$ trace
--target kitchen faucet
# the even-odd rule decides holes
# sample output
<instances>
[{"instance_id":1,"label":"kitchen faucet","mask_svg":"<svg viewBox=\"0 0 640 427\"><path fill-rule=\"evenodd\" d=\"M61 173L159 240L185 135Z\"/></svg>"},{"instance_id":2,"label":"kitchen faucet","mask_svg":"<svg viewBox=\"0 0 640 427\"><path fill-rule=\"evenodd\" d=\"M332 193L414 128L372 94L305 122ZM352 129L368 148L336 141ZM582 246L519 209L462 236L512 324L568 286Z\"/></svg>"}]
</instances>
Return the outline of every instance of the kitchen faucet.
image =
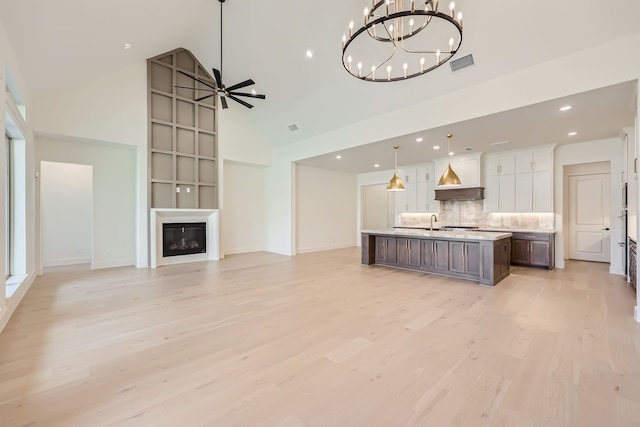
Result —
<instances>
[{"instance_id":1,"label":"kitchen faucet","mask_svg":"<svg viewBox=\"0 0 640 427\"><path fill-rule=\"evenodd\" d=\"M430 220L430 231L433 231L433 225L434 219L436 223L438 222L437 217L435 214L432 214Z\"/></svg>"}]
</instances>

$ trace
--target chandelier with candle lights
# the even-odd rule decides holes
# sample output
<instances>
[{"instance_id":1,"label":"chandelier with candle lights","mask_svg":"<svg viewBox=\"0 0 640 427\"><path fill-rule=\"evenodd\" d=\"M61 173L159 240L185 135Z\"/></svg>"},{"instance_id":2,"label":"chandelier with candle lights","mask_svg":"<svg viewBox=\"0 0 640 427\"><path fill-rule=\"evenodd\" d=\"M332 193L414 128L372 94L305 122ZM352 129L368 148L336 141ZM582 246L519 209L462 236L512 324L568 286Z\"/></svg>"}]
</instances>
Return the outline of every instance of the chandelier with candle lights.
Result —
<instances>
[{"instance_id":1,"label":"chandelier with candle lights","mask_svg":"<svg viewBox=\"0 0 640 427\"><path fill-rule=\"evenodd\" d=\"M462 12L456 12L454 1L449 4L449 8L445 13L439 10L439 0L371 0L371 7L364 7L363 26L355 30L353 21L349 22L348 33L342 37L342 60L344 68L352 75L362 80L369 81L384 82L404 80L422 75L437 68L452 58L459 50L462 40Z\"/></svg>"}]
</instances>

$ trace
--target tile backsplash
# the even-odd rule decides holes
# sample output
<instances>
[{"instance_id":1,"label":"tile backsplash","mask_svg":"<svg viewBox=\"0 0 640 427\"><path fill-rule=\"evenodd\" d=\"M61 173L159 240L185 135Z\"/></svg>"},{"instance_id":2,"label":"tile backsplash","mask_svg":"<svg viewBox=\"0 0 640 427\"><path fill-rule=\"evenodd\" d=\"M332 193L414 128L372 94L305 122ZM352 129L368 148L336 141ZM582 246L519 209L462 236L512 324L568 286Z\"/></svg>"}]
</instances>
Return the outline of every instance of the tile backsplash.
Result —
<instances>
[{"instance_id":1,"label":"tile backsplash","mask_svg":"<svg viewBox=\"0 0 640 427\"><path fill-rule=\"evenodd\" d=\"M451 225L477 226L481 228L514 229L553 231L555 218L553 213L483 213L483 200L476 201L443 201L440 205L440 213L436 214L438 221L438 226ZM402 213L400 217L399 226L430 226L431 213Z\"/></svg>"}]
</instances>

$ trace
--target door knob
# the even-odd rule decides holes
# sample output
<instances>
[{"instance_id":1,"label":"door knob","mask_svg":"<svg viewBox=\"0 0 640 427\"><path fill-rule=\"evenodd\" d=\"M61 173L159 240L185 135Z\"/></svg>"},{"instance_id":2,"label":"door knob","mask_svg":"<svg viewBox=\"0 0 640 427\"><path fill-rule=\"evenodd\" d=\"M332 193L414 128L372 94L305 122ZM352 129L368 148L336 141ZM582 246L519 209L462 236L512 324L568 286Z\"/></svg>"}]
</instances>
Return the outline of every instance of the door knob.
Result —
<instances>
[{"instance_id":1,"label":"door knob","mask_svg":"<svg viewBox=\"0 0 640 427\"><path fill-rule=\"evenodd\" d=\"M608 231L611 229L608 227L606 228L601 229L604 231Z\"/></svg>"}]
</instances>

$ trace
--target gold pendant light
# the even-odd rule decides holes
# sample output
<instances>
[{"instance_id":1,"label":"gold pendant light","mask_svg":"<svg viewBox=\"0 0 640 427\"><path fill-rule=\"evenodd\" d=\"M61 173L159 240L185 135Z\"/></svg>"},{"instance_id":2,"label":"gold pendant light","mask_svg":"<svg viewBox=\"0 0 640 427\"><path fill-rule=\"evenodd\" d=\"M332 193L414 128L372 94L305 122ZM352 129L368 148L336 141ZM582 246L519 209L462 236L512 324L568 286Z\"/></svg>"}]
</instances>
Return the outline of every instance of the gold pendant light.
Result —
<instances>
[{"instance_id":1,"label":"gold pendant light","mask_svg":"<svg viewBox=\"0 0 640 427\"><path fill-rule=\"evenodd\" d=\"M389 182L387 186L387 190L390 191L400 191L405 190L405 186L403 182L398 175L397 170L397 151L399 147L398 145L394 146L395 152L395 171L393 176Z\"/></svg>"},{"instance_id":2,"label":"gold pendant light","mask_svg":"<svg viewBox=\"0 0 640 427\"><path fill-rule=\"evenodd\" d=\"M458 176L451 167L450 162L445 171L438 182L438 185L442 186L443 185L461 185L461 182ZM451 156L450 140L453 135L449 133L447 136L448 140L448 145L449 153Z\"/></svg>"}]
</instances>

